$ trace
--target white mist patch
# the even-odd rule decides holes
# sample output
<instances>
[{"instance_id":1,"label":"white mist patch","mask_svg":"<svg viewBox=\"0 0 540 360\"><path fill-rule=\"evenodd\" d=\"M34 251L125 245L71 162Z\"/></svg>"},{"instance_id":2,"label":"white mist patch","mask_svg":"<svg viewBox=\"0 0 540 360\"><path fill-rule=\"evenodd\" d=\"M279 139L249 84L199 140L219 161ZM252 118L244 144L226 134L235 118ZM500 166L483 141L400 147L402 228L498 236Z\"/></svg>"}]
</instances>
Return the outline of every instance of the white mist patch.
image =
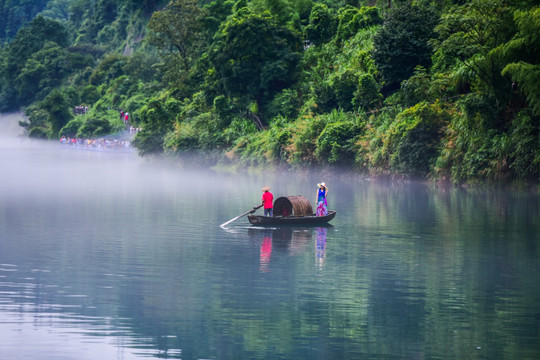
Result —
<instances>
[{"instance_id":1,"label":"white mist patch","mask_svg":"<svg viewBox=\"0 0 540 360\"><path fill-rule=\"evenodd\" d=\"M18 136L23 134L24 131L22 127L19 126L19 121L24 121L25 118L22 112L14 112L12 113L6 113L0 114L0 141L1 139L0 147L6 144L3 142L9 140L9 139L13 140Z\"/></svg>"},{"instance_id":2,"label":"white mist patch","mask_svg":"<svg viewBox=\"0 0 540 360\"><path fill-rule=\"evenodd\" d=\"M129 152L80 149L51 140L34 140L25 136L18 122L24 119L21 113L0 114L0 199L5 200L31 202L38 199L57 199L63 201L76 201L106 197L117 198L135 197L172 198L197 198L197 194L219 193L238 185L230 175L218 179L215 173L205 170L189 170L179 168L175 163L139 157L136 151ZM254 187L254 198L258 199L258 183Z\"/></svg>"}]
</instances>

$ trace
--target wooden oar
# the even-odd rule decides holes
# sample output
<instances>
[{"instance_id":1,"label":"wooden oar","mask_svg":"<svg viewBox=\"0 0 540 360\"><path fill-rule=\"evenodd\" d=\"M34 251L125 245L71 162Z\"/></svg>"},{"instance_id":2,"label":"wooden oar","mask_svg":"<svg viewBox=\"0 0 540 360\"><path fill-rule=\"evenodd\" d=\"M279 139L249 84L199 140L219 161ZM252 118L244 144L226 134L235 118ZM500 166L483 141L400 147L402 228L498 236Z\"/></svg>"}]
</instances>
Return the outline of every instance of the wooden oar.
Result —
<instances>
[{"instance_id":1,"label":"wooden oar","mask_svg":"<svg viewBox=\"0 0 540 360\"><path fill-rule=\"evenodd\" d=\"M222 227L223 227L232 222L250 213L252 213L256 211L258 209L263 206L262 203L261 205L254 207L253 208L253 209L246 212L224 223L219 226Z\"/></svg>"}]
</instances>

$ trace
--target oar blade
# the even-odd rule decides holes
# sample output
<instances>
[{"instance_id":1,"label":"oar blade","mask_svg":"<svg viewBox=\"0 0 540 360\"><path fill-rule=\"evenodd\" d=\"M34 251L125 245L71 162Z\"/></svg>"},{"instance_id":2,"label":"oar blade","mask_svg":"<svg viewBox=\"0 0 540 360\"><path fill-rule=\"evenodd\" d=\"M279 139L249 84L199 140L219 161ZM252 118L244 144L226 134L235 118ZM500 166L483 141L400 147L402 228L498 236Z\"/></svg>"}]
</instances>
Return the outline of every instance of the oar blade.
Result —
<instances>
[{"instance_id":1,"label":"oar blade","mask_svg":"<svg viewBox=\"0 0 540 360\"><path fill-rule=\"evenodd\" d=\"M246 212L224 223L219 226L222 227L223 227L236 220L250 213L252 213L259 208L263 206L262 205L258 205L260 206L253 207L253 209Z\"/></svg>"},{"instance_id":2,"label":"oar blade","mask_svg":"<svg viewBox=\"0 0 540 360\"><path fill-rule=\"evenodd\" d=\"M220 227L223 227L236 220L242 216L238 216L220 225Z\"/></svg>"}]
</instances>

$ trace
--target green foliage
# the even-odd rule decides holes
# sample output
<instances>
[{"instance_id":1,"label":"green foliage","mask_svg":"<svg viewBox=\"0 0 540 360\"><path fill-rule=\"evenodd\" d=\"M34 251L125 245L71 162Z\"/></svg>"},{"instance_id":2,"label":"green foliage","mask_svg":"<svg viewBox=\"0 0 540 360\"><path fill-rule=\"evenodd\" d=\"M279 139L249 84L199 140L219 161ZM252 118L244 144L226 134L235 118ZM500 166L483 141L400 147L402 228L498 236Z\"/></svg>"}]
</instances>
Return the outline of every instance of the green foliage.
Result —
<instances>
[{"instance_id":1,"label":"green foliage","mask_svg":"<svg viewBox=\"0 0 540 360\"><path fill-rule=\"evenodd\" d=\"M353 37L361 29L381 24L382 20L378 9L374 7L361 7L360 9L350 6L346 6L338 11L338 19L339 23L337 28L336 41L341 44L344 41Z\"/></svg>"},{"instance_id":2,"label":"green foliage","mask_svg":"<svg viewBox=\"0 0 540 360\"><path fill-rule=\"evenodd\" d=\"M228 127L225 128L223 132L223 139L225 144L230 147L234 145L237 140L243 137L247 138L257 133L257 129L254 123L243 118L239 118L237 117L232 120Z\"/></svg>"},{"instance_id":3,"label":"green foliage","mask_svg":"<svg viewBox=\"0 0 540 360\"><path fill-rule=\"evenodd\" d=\"M83 88L81 95L81 99L83 103L88 104L94 104L98 100L100 96L97 87L93 85L88 85Z\"/></svg>"},{"instance_id":4,"label":"green foliage","mask_svg":"<svg viewBox=\"0 0 540 360\"><path fill-rule=\"evenodd\" d=\"M521 111L512 124L509 134L509 140L506 149L509 153L506 162L511 173L511 179L515 179L519 181L525 180L529 180L537 182L540 178L540 118L526 113L526 111ZM499 156L499 161L504 161L504 153Z\"/></svg>"},{"instance_id":5,"label":"green foliage","mask_svg":"<svg viewBox=\"0 0 540 360\"><path fill-rule=\"evenodd\" d=\"M213 106L214 104L214 110L216 114L221 120L221 121L225 126L229 124L232 119L234 115L234 107L231 103L229 99L222 95L220 95L214 99Z\"/></svg>"},{"instance_id":6,"label":"green foliage","mask_svg":"<svg viewBox=\"0 0 540 360\"><path fill-rule=\"evenodd\" d=\"M142 52L144 53L136 53L128 57L127 61L123 69L126 75L136 78L146 83L151 83L155 81L160 79L160 75L157 70L155 66L159 63L159 59L156 54L152 53Z\"/></svg>"},{"instance_id":7,"label":"green foliage","mask_svg":"<svg viewBox=\"0 0 540 360\"><path fill-rule=\"evenodd\" d=\"M73 118L70 105L70 93L59 89L55 89L41 101L28 108L26 112L29 117L29 122L28 132L33 133L45 134L49 138L58 138L59 131Z\"/></svg>"},{"instance_id":8,"label":"green foliage","mask_svg":"<svg viewBox=\"0 0 540 360\"><path fill-rule=\"evenodd\" d=\"M353 98L358 86L359 81L358 76L354 71L347 70L334 79L332 86L336 101L337 107L346 111L352 110L352 102Z\"/></svg>"},{"instance_id":9,"label":"green foliage","mask_svg":"<svg viewBox=\"0 0 540 360\"><path fill-rule=\"evenodd\" d=\"M316 145L317 143L316 157L321 163L344 164L352 164L355 155L354 150L354 141L359 134L362 128L352 121L348 120L326 124L326 126L317 139Z\"/></svg>"},{"instance_id":10,"label":"green foliage","mask_svg":"<svg viewBox=\"0 0 540 360\"><path fill-rule=\"evenodd\" d=\"M150 99L149 102L138 111L139 123L142 129L136 136L133 143L138 149L141 155L158 154L164 152L164 139L167 133L173 130L174 123L182 109L182 103L172 97L166 93L159 97Z\"/></svg>"},{"instance_id":11,"label":"green foliage","mask_svg":"<svg viewBox=\"0 0 540 360\"><path fill-rule=\"evenodd\" d=\"M356 90L352 101L353 105L362 109L367 110L377 108L381 104L383 97L380 92L380 88L374 77L370 73L365 73L360 76L358 86Z\"/></svg>"},{"instance_id":12,"label":"green foliage","mask_svg":"<svg viewBox=\"0 0 540 360\"><path fill-rule=\"evenodd\" d=\"M242 9L248 7L248 0L239 0L237 1L236 1L232 9L233 13L237 13L238 12Z\"/></svg>"},{"instance_id":13,"label":"green foliage","mask_svg":"<svg viewBox=\"0 0 540 360\"><path fill-rule=\"evenodd\" d=\"M296 1L286 0L251 0L248 6L253 12L262 14L266 12L270 14L274 21L281 26L286 26L292 29L296 29L299 27L300 17L299 19L300 13L293 7ZM306 16L310 13L305 14Z\"/></svg>"},{"instance_id":14,"label":"green foliage","mask_svg":"<svg viewBox=\"0 0 540 360\"><path fill-rule=\"evenodd\" d=\"M292 89L284 89L275 96L272 100L267 107L267 112L266 114L268 118L272 118L281 117L291 120L295 120L298 115L301 103L297 91Z\"/></svg>"},{"instance_id":15,"label":"green foliage","mask_svg":"<svg viewBox=\"0 0 540 360\"><path fill-rule=\"evenodd\" d=\"M21 0L17 1L7 0L0 0L0 43L11 40L14 38L20 28L33 19L38 13L44 9L49 0Z\"/></svg>"},{"instance_id":16,"label":"green foliage","mask_svg":"<svg viewBox=\"0 0 540 360\"><path fill-rule=\"evenodd\" d=\"M363 140L364 146L368 146L373 156L360 160L369 162L368 166L374 171L379 174L397 173L408 177L425 177L429 174L438 154L439 141L442 136L442 130L450 120L449 113L441 107L439 103L429 104L424 102L407 109L398 114L395 120L389 118L382 124L367 138Z\"/></svg>"},{"instance_id":17,"label":"green foliage","mask_svg":"<svg viewBox=\"0 0 540 360\"><path fill-rule=\"evenodd\" d=\"M42 99L52 90L57 87L61 86L64 80L68 75L93 63L92 59L75 53L71 53L54 42L45 42L42 48L36 52L26 61L25 65L20 71L19 75L15 80L14 85L21 103L25 104L29 101Z\"/></svg>"},{"instance_id":18,"label":"green foliage","mask_svg":"<svg viewBox=\"0 0 540 360\"><path fill-rule=\"evenodd\" d=\"M202 38L202 33L201 20L205 14L202 8L199 7L196 0L171 0L165 9L154 12L148 25L149 33L147 38L149 43L155 45L162 51L166 61L170 61L178 63L183 71L188 72L193 64L194 60L198 58L200 45Z\"/></svg>"},{"instance_id":19,"label":"green foliage","mask_svg":"<svg viewBox=\"0 0 540 360\"><path fill-rule=\"evenodd\" d=\"M300 57L300 40L297 34L290 30L280 26L266 13L261 15L251 12L246 8L242 8L224 23L220 31L216 36L210 59L215 71L215 77L218 84L225 94L231 97L240 97L247 96L257 101L259 109L263 108L263 103L273 98L274 94L289 86L295 77L296 66Z\"/></svg>"},{"instance_id":20,"label":"green foliage","mask_svg":"<svg viewBox=\"0 0 540 360\"><path fill-rule=\"evenodd\" d=\"M314 44L316 45L320 45L327 42L333 38L336 32L338 21L333 9L330 8L326 5L321 3L317 3L312 7L309 19L309 24L305 29L306 38Z\"/></svg>"},{"instance_id":21,"label":"green foliage","mask_svg":"<svg viewBox=\"0 0 540 360\"><path fill-rule=\"evenodd\" d=\"M202 29L208 39L211 39L218 30L221 24L232 12L233 7L235 3L233 0L215 0L203 6L203 8L205 11L205 15L201 18L200 22L202 26Z\"/></svg>"},{"instance_id":22,"label":"green foliage","mask_svg":"<svg viewBox=\"0 0 540 360\"><path fill-rule=\"evenodd\" d=\"M3 56L3 60L0 64L0 98L3 102L0 108L7 109L31 103L39 92L43 91L41 99L53 88L60 85L64 77L72 71L69 64L69 56L64 50L68 43L68 35L64 26L59 22L38 16L18 32L14 39L6 48Z\"/></svg>"},{"instance_id":23,"label":"green foliage","mask_svg":"<svg viewBox=\"0 0 540 360\"><path fill-rule=\"evenodd\" d=\"M52 126L52 131L51 136L56 138L61 128L67 124L72 118L71 108L68 97L63 93L59 90L53 90L41 103L42 108L48 112L49 116L48 121Z\"/></svg>"},{"instance_id":24,"label":"green foliage","mask_svg":"<svg viewBox=\"0 0 540 360\"><path fill-rule=\"evenodd\" d=\"M458 121L454 121L447 131L443 144L443 148L437 161L436 174L440 177L445 177L458 183L467 182L492 181L497 183L512 181L525 182L529 181L538 182L540 175L540 124L538 117L534 117L527 111L523 111L518 114L508 132L499 133L491 129L487 129L478 122L473 122L465 116L460 116Z\"/></svg>"},{"instance_id":25,"label":"green foliage","mask_svg":"<svg viewBox=\"0 0 540 360\"><path fill-rule=\"evenodd\" d=\"M497 116L496 104L496 100L492 94L480 93L471 93L461 98L458 104L461 106L465 118L470 122L476 122L480 126L487 128L489 127L488 120Z\"/></svg>"},{"instance_id":26,"label":"green foliage","mask_svg":"<svg viewBox=\"0 0 540 360\"><path fill-rule=\"evenodd\" d=\"M338 107L335 95L332 86L328 81L324 81L313 85L313 89L312 89L317 100L317 105L321 112L327 112Z\"/></svg>"},{"instance_id":27,"label":"green foliage","mask_svg":"<svg viewBox=\"0 0 540 360\"><path fill-rule=\"evenodd\" d=\"M32 18L25 15L44 9L45 2L20 0L7 2L0 0L0 39L11 39L0 50L0 110L8 110L24 105L29 122L21 122L31 137L54 138L61 135L95 137L124 128L118 117L119 108L129 111L131 122L142 129L133 142L142 155L164 153L179 156L203 152L208 159L227 158L245 163L304 167L312 165L354 164L374 175L446 178L455 182L494 181L538 182L540 165L539 142L540 89L539 84L540 35L539 6L531 1L478 0L441 2L419 1L362 1L262 0L244 1L218 0L198 2L194 0L49 0L43 13L19 30L20 25ZM91 106L88 114L72 119L72 107L83 104ZM254 114L263 120L266 129L258 129L250 117Z\"/></svg>"},{"instance_id":28,"label":"green foliage","mask_svg":"<svg viewBox=\"0 0 540 360\"><path fill-rule=\"evenodd\" d=\"M290 141L290 158L289 162L293 165L312 164L322 163L323 164L347 162L349 159L352 143L352 139L361 129L361 124L358 123L358 119L353 114L335 110L329 113L315 116L305 115L294 123L293 130Z\"/></svg>"},{"instance_id":29,"label":"green foliage","mask_svg":"<svg viewBox=\"0 0 540 360\"><path fill-rule=\"evenodd\" d=\"M303 70L302 91L314 97L320 112L329 112L335 109L353 110L353 106L358 106L356 95L360 94L359 90L361 85L360 80L366 73L372 74L376 71L373 62L368 55L373 45L371 40L376 30L376 26L359 31L353 38L346 41L342 49L336 48L334 43L324 44L318 47L311 47L305 53L301 66ZM365 82L363 86L368 86Z\"/></svg>"},{"instance_id":30,"label":"green foliage","mask_svg":"<svg viewBox=\"0 0 540 360\"><path fill-rule=\"evenodd\" d=\"M78 118L73 119L66 124L60 131L59 133L59 137L63 136L70 137L76 137L79 130L83 125L84 124L84 120L82 118L78 117Z\"/></svg>"},{"instance_id":31,"label":"green foliage","mask_svg":"<svg viewBox=\"0 0 540 360\"><path fill-rule=\"evenodd\" d=\"M441 17L441 22L436 28L439 38L435 43L435 69L445 72L457 68L463 68L462 73L466 74L467 87L464 92L469 90L489 93L495 96L497 109L500 113L503 106L509 103L511 92L511 83L509 78L503 76L501 72L505 66L506 61L497 48L511 39L512 35L515 31L515 26L512 16L512 10L504 0L473 0L460 6L453 8ZM501 128L505 126L503 117L497 116L492 119L492 127Z\"/></svg>"},{"instance_id":32,"label":"green foliage","mask_svg":"<svg viewBox=\"0 0 540 360\"><path fill-rule=\"evenodd\" d=\"M185 119L177 124L173 132L169 132L165 139L164 148L165 152L169 154L185 154L200 153L204 154L209 153L213 150L217 149L221 149L225 141L224 133L216 116L210 113L201 113Z\"/></svg>"},{"instance_id":33,"label":"green foliage","mask_svg":"<svg viewBox=\"0 0 540 360\"><path fill-rule=\"evenodd\" d=\"M403 81L401 85L401 94L400 94L403 99L404 105L410 107L420 102L433 100L430 95L430 88L431 80L425 68L417 66L413 75L408 79Z\"/></svg>"},{"instance_id":34,"label":"green foliage","mask_svg":"<svg viewBox=\"0 0 540 360\"><path fill-rule=\"evenodd\" d=\"M48 137L48 133L43 128L39 127L34 127L33 129L32 127L28 134L30 138L39 139L47 139Z\"/></svg>"},{"instance_id":35,"label":"green foliage","mask_svg":"<svg viewBox=\"0 0 540 360\"><path fill-rule=\"evenodd\" d=\"M88 82L92 85L97 86L102 84L106 84L111 81L123 75L124 75L124 66L126 65L127 59L123 56L114 54L110 54L103 58L101 62L98 65L93 71Z\"/></svg>"},{"instance_id":36,"label":"green foliage","mask_svg":"<svg viewBox=\"0 0 540 360\"><path fill-rule=\"evenodd\" d=\"M437 19L433 11L427 8L411 5L404 5L391 10L385 20L383 25L373 39L374 45L374 50L372 54L386 88L395 89L401 82L412 75L415 67L419 65L428 68L431 64L431 48L428 41L434 36L434 29Z\"/></svg>"},{"instance_id":37,"label":"green foliage","mask_svg":"<svg viewBox=\"0 0 540 360\"><path fill-rule=\"evenodd\" d=\"M502 73L504 75L510 75L513 81L517 82L521 91L526 94L527 100L534 111L535 115L540 115L540 80L540 64L530 64L523 62L509 64L505 67Z\"/></svg>"},{"instance_id":38,"label":"green foliage","mask_svg":"<svg viewBox=\"0 0 540 360\"><path fill-rule=\"evenodd\" d=\"M97 118L90 118L80 127L77 133L77 137L82 138L97 138L110 133L113 128L111 124L107 119Z\"/></svg>"},{"instance_id":39,"label":"green foliage","mask_svg":"<svg viewBox=\"0 0 540 360\"><path fill-rule=\"evenodd\" d=\"M242 162L247 165L279 165L288 163L289 159L291 155L289 149L290 140L292 135L292 130L290 126L283 127L279 126L272 126L266 131L257 133L248 137L242 137L237 140L234 148L234 152L239 155Z\"/></svg>"},{"instance_id":40,"label":"green foliage","mask_svg":"<svg viewBox=\"0 0 540 360\"><path fill-rule=\"evenodd\" d=\"M47 111L42 108L38 106L40 104L34 104L25 109L25 115L28 116L28 122L23 125L27 131L30 137L43 139L48 138L50 131L50 124L48 121L49 115Z\"/></svg>"},{"instance_id":41,"label":"green foliage","mask_svg":"<svg viewBox=\"0 0 540 360\"><path fill-rule=\"evenodd\" d=\"M540 80L540 44L540 7L538 6L526 11L516 11L514 18L519 30L514 37L507 43L503 45L497 50L511 62L502 70L502 75L509 75L513 81L517 82L520 90L524 93L530 105L533 109L535 115L540 115Z\"/></svg>"}]
</instances>

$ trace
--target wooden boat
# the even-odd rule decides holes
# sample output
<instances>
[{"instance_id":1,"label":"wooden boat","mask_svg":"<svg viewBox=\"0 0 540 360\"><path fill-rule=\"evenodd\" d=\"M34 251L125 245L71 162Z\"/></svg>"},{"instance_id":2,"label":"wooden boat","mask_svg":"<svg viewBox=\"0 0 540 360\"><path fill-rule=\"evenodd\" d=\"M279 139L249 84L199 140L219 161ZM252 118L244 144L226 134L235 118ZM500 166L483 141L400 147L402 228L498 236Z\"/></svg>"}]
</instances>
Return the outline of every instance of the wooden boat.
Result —
<instances>
[{"instance_id":1,"label":"wooden boat","mask_svg":"<svg viewBox=\"0 0 540 360\"><path fill-rule=\"evenodd\" d=\"M326 216L316 216L313 211L312 206L306 198L300 195L294 195L296 196L281 197L276 200L273 205L274 213L272 217L259 215L249 215L248 218L249 222L254 225L265 226L288 225L292 225L313 226L325 224L334 218L336 214L336 211L330 210Z\"/></svg>"},{"instance_id":2,"label":"wooden boat","mask_svg":"<svg viewBox=\"0 0 540 360\"><path fill-rule=\"evenodd\" d=\"M304 226L311 225L321 225L327 223L335 217L337 211L328 211L328 214L325 216L317 216L313 215L299 216L273 216L273 217L258 215L249 215L248 218L249 222L254 225L268 226L283 225L300 225Z\"/></svg>"}]
</instances>

